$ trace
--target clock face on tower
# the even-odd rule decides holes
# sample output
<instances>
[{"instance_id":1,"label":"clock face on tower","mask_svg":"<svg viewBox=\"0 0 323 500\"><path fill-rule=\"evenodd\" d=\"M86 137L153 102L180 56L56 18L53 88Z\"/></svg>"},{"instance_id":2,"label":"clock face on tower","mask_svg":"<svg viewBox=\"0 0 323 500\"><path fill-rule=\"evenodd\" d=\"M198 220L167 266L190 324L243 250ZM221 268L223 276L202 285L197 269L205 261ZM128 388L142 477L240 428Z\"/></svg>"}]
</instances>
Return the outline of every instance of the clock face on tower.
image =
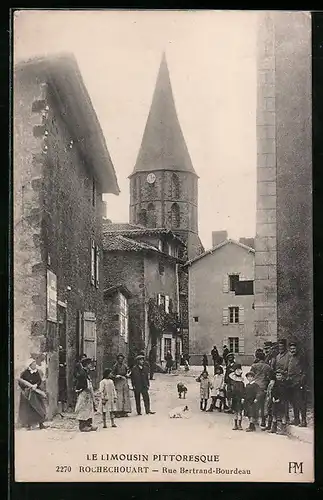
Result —
<instances>
[{"instance_id":1,"label":"clock face on tower","mask_svg":"<svg viewBox=\"0 0 323 500\"><path fill-rule=\"evenodd\" d=\"M149 173L147 176L147 181L149 184L153 184L155 182L156 178L155 174L153 173Z\"/></svg>"}]
</instances>

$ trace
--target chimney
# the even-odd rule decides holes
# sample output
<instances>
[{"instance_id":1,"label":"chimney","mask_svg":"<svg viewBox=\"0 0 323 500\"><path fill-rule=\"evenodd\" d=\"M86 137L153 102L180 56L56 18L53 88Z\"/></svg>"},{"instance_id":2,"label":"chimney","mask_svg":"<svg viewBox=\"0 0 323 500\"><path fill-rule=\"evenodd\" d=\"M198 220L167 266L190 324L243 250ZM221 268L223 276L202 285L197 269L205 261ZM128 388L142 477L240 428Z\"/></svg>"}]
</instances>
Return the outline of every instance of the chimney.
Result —
<instances>
[{"instance_id":1,"label":"chimney","mask_svg":"<svg viewBox=\"0 0 323 500\"><path fill-rule=\"evenodd\" d=\"M239 242L249 247L254 249L255 247L255 239L253 238L240 237Z\"/></svg>"},{"instance_id":2,"label":"chimney","mask_svg":"<svg viewBox=\"0 0 323 500\"><path fill-rule=\"evenodd\" d=\"M228 239L228 234L226 230L221 230L223 231L212 231L212 247L214 247L218 245L224 241Z\"/></svg>"}]
</instances>

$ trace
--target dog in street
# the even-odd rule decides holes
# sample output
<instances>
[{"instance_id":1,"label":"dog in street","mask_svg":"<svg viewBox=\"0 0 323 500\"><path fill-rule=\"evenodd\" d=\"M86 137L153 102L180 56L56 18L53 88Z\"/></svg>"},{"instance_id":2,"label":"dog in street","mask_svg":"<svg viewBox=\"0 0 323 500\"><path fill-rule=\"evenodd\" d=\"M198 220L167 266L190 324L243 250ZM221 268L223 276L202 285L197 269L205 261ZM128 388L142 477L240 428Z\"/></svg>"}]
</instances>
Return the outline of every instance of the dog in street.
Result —
<instances>
[{"instance_id":1,"label":"dog in street","mask_svg":"<svg viewBox=\"0 0 323 500\"><path fill-rule=\"evenodd\" d=\"M180 381L177 385L177 389L179 398L181 399L183 394L183 399L186 399L187 387L181 382Z\"/></svg>"}]
</instances>

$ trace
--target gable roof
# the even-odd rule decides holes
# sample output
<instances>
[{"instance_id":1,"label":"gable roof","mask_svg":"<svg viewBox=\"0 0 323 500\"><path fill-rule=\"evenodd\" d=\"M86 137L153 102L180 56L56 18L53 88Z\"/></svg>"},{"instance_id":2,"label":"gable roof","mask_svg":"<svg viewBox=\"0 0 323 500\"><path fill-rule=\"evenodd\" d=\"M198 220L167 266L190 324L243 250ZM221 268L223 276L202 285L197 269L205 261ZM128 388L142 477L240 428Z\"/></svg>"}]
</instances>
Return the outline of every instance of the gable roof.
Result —
<instances>
[{"instance_id":1,"label":"gable roof","mask_svg":"<svg viewBox=\"0 0 323 500\"><path fill-rule=\"evenodd\" d=\"M183 245L186 245L181 238L174 233L170 229L162 228L151 228L143 226L126 223L103 223L103 234L109 235L110 234L116 234L123 235L127 237L147 236L162 235L170 236L174 240Z\"/></svg>"},{"instance_id":2,"label":"gable roof","mask_svg":"<svg viewBox=\"0 0 323 500\"><path fill-rule=\"evenodd\" d=\"M177 115L169 73L165 54L163 54L159 70L155 89L139 152L133 172L129 177L140 171L147 171L166 170L190 172L196 175L187 147Z\"/></svg>"},{"instance_id":3,"label":"gable roof","mask_svg":"<svg viewBox=\"0 0 323 500\"><path fill-rule=\"evenodd\" d=\"M198 256L186 262L185 266L189 266L206 256L212 254L217 250L229 244L232 244L242 248L251 253L255 253L254 249L243 244L235 240L231 239L227 239L210 249L204 252Z\"/></svg>"},{"instance_id":4,"label":"gable roof","mask_svg":"<svg viewBox=\"0 0 323 500\"><path fill-rule=\"evenodd\" d=\"M59 54L43 57L37 57L17 63L14 68L15 76L21 79L32 78L38 83L48 83L52 89L56 100L61 109L64 119L67 124L88 167L93 169L94 175L101 184L103 192L118 195L120 191L116 175L101 127L75 58L73 54Z\"/></svg>"},{"instance_id":5,"label":"gable roof","mask_svg":"<svg viewBox=\"0 0 323 500\"><path fill-rule=\"evenodd\" d=\"M152 245L147 244L121 235L103 234L103 250L108 251L132 251L136 252L149 251L160 252L157 248Z\"/></svg>"}]
</instances>

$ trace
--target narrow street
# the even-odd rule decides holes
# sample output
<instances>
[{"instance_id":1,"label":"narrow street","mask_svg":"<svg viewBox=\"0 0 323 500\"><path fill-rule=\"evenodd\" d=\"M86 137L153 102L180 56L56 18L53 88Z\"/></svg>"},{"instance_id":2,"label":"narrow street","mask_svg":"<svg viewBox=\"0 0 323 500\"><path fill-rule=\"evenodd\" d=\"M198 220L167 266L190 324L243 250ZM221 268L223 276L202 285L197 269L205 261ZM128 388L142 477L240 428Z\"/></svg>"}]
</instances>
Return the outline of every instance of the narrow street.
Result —
<instances>
[{"instance_id":1,"label":"narrow street","mask_svg":"<svg viewBox=\"0 0 323 500\"><path fill-rule=\"evenodd\" d=\"M15 435L16 473L16 481L89 481L93 482L112 481L262 481L309 481L313 476L312 463L313 445L283 436L269 434L258 429L255 434L232 430L232 415L220 413L202 413L199 409L199 385L195 380L199 369L195 368L187 374L183 372L176 375L157 374L151 384L151 405L156 414L137 416L134 410L134 400L132 396L133 412L131 416L116 420L118 427L103 429L99 412L95 415L95 423L99 425L98 431L91 433L80 433L72 416L56 417L45 431L36 431L17 430ZM188 393L185 402L190 408L186 419L171 419L168 415L170 410L183 404L184 400L178 400L176 385L181 380L188 386ZM149 461L125 460L121 454L148 454ZM289 473L289 462L303 462L303 474ZM199 455L206 463L191 461L182 457L186 454ZM118 461L105 455L119 454ZM172 461L170 454L181 455ZM93 454L97 454L97 460L89 460ZM247 426L247 420L243 420L243 429ZM99 470L89 469L85 467L99 467ZM135 467L125 471L121 467ZM164 454L169 457L155 457ZM104 467L109 467L109 471L104 471Z\"/></svg>"}]
</instances>

